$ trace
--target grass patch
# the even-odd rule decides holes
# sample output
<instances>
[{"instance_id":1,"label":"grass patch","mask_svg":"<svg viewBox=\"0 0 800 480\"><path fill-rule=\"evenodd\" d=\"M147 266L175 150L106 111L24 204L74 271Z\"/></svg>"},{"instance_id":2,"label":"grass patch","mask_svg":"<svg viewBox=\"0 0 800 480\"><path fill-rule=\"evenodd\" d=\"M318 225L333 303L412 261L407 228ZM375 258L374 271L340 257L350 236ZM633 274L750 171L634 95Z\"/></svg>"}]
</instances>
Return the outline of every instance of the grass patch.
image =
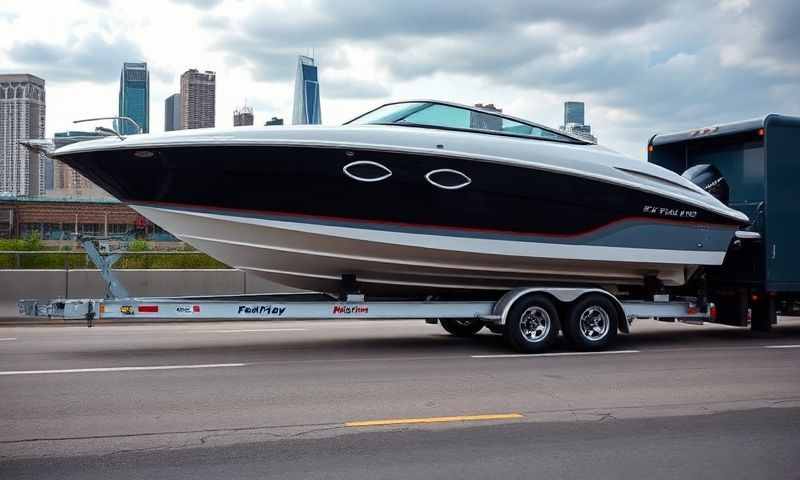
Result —
<instances>
[{"instance_id":1,"label":"grass patch","mask_svg":"<svg viewBox=\"0 0 800 480\"><path fill-rule=\"evenodd\" d=\"M114 269L224 269L229 267L205 254L191 252L193 253L164 253L156 254L134 253L127 253L114 265ZM76 269L95 268L84 253L55 252L51 253L0 253L0 269Z\"/></svg>"}]
</instances>

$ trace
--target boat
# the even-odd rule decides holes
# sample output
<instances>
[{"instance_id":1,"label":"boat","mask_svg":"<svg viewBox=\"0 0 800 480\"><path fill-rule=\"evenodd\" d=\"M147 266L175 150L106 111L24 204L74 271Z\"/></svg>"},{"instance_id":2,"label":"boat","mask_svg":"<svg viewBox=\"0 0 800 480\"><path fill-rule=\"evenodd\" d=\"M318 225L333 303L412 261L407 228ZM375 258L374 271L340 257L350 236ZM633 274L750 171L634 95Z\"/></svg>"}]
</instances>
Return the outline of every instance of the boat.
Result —
<instances>
[{"instance_id":1,"label":"boat","mask_svg":"<svg viewBox=\"0 0 800 480\"><path fill-rule=\"evenodd\" d=\"M66 145L50 153L156 224L191 245L230 266L286 286L322 292L358 291L372 296L497 292L531 284L594 285L610 288L655 284L669 287L683 285L702 266L722 264L736 231L749 223L746 215L733 209L689 179L652 164L641 162L559 130L494 111L434 100L415 100L385 104L340 126L247 127L186 130L158 134L118 135Z\"/></svg>"}]
</instances>

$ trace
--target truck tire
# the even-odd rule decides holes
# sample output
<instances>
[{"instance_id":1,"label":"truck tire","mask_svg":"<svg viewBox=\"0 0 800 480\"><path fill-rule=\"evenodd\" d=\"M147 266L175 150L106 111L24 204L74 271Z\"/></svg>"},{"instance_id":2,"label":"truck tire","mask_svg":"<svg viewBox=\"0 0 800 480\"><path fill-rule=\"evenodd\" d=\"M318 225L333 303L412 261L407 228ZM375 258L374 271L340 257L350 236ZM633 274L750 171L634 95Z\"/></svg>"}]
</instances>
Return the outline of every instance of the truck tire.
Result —
<instances>
[{"instance_id":1,"label":"truck tire","mask_svg":"<svg viewBox=\"0 0 800 480\"><path fill-rule=\"evenodd\" d=\"M556 340L560 326L557 310L549 298L540 294L532 294L517 300L509 311L506 321L503 334L506 341L514 350L523 353L538 353L547 350Z\"/></svg>"},{"instance_id":2,"label":"truck tire","mask_svg":"<svg viewBox=\"0 0 800 480\"><path fill-rule=\"evenodd\" d=\"M440 324L446 331L455 336L460 337L469 337L474 335L484 327L483 322L475 319L440 319Z\"/></svg>"},{"instance_id":3,"label":"truck tire","mask_svg":"<svg viewBox=\"0 0 800 480\"><path fill-rule=\"evenodd\" d=\"M619 323L619 315L617 307L612 300L601 294L590 294L580 299L569 307L564 324L564 334L573 346L581 350L599 350L612 344L616 337Z\"/></svg>"}]
</instances>

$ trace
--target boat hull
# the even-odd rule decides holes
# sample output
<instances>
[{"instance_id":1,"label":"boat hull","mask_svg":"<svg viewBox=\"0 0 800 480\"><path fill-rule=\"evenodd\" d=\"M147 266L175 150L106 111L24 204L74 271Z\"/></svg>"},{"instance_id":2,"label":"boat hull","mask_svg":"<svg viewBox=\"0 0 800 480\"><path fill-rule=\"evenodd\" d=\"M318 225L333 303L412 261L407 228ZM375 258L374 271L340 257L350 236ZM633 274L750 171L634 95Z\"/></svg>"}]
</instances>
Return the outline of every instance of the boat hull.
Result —
<instances>
[{"instance_id":1,"label":"boat hull","mask_svg":"<svg viewBox=\"0 0 800 480\"><path fill-rule=\"evenodd\" d=\"M362 292L377 295L415 294L419 292L496 291L536 283L599 285L604 286L641 285L645 276L656 276L666 285L681 285L686 281L687 265L721 264L731 232L706 230L703 239L719 247L702 251L630 246L631 238L670 238L679 245L679 238L697 239L697 231L686 226L635 222L594 234L593 239L563 240L501 237L438 231L426 231L393 225L358 225L350 222L289 216L247 215L201 209L131 205L140 213L186 242L233 267L287 286L317 291L336 292L342 290L342 275L354 274Z\"/></svg>"}]
</instances>

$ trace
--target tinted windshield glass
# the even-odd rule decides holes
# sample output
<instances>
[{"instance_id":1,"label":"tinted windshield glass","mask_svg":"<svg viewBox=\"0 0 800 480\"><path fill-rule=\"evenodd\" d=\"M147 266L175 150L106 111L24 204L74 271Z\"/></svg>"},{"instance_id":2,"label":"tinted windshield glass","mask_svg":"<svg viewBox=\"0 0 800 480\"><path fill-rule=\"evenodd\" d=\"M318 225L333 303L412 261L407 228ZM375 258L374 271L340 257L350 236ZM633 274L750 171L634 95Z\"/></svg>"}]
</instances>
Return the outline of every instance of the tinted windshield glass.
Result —
<instances>
[{"instance_id":1,"label":"tinted windshield glass","mask_svg":"<svg viewBox=\"0 0 800 480\"><path fill-rule=\"evenodd\" d=\"M349 124L381 124L392 123L407 116L412 113L429 105L430 104L419 102L411 102L407 103L401 103L385 105L354 120Z\"/></svg>"},{"instance_id":2,"label":"tinted windshield glass","mask_svg":"<svg viewBox=\"0 0 800 480\"><path fill-rule=\"evenodd\" d=\"M511 135L575 142L573 139L541 128L526 124L496 115L491 112L477 111L450 105L421 102L410 102L386 105L353 120L350 124L389 124L440 127L457 129L489 131Z\"/></svg>"}]
</instances>

